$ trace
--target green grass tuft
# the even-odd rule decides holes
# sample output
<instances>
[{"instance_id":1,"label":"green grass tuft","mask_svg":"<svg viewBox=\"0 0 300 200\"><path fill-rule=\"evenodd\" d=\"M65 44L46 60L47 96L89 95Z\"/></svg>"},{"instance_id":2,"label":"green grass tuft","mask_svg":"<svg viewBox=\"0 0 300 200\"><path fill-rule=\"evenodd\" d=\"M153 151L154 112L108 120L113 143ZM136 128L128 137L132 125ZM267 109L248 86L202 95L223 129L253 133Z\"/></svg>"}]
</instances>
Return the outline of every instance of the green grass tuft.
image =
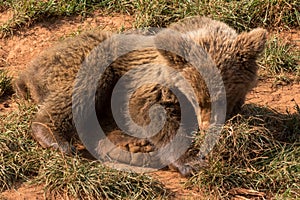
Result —
<instances>
[{"instance_id":1,"label":"green grass tuft","mask_svg":"<svg viewBox=\"0 0 300 200\"><path fill-rule=\"evenodd\" d=\"M5 115L0 115L0 179L0 191L9 188L18 181L24 181L28 180L31 176L35 175L38 170L39 163L40 161L39 156L39 152L36 147L36 144L31 138L27 132L30 122L32 114L37 110L32 106L19 105L19 111L15 112Z\"/></svg>"},{"instance_id":2,"label":"green grass tuft","mask_svg":"<svg viewBox=\"0 0 300 200\"><path fill-rule=\"evenodd\" d=\"M287 1L271 0L267 1L253 0L248 1L248 0L233 1L223 0L214 0L210 1L206 0L204 1L197 1L199 14L208 16L222 21L241 31L246 30L257 27L263 27L267 28L272 29L279 27L289 28L294 27L298 27L300 24L300 14L299 12L300 8L298 0L285 0Z\"/></svg>"},{"instance_id":3,"label":"green grass tuft","mask_svg":"<svg viewBox=\"0 0 300 200\"><path fill-rule=\"evenodd\" d=\"M266 48L260 59L259 63L262 69L274 76L274 75L287 72L290 73L294 73L296 74L300 67L298 63L300 57L300 53L296 51L296 50L292 44L286 41L284 41L278 37L277 36L273 36L267 41Z\"/></svg>"},{"instance_id":4,"label":"green grass tuft","mask_svg":"<svg viewBox=\"0 0 300 200\"><path fill-rule=\"evenodd\" d=\"M153 1L147 0L142 1L138 0L126 0L118 1L115 0L111 1L107 1L101 6L115 12L124 12L135 16L136 21L135 25L136 27L163 26L188 16L198 15L202 15L223 21L240 31L247 30L258 26L272 29L278 27L292 28L300 25L300 14L299 12L300 8L297 0L278 1L276 0L267 1L251 0L252 1L244 0L238 1L216 0L193 1L181 0L172 1L164 0Z\"/></svg>"},{"instance_id":5,"label":"green grass tuft","mask_svg":"<svg viewBox=\"0 0 300 200\"><path fill-rule=\"evenodd\" d=\"M276 196L281 199L284 195L290 198L299 197L300 181L300 111L299 106L296 113L292 114L281 114L273 110L266 108L257 107L252 105L249 105L244 108L243 115L239 115L235 117L227 122L218 144L215 147L208 157L209 165L191 178L187 184L190 188L196 186L201 189L205 188L210 193L214 193L224 200L232 197L232 191L237 188L262 192L265 194L264 198L270 198L270 196Z\"/></svg>"},{"instance_id":6,"label":"green grass tuft","mask_svg":"<svg viewBox=\"0 0 300 200\"><path fill-rule=\"evenodd\" d=\"M11 82L12 78L8 76L6 72L2 70L0 70L0 99L3 96L10 94L13 92L12 86Z\"/></svg>"},{"instance_id":7,"label":"green grass tuft","mask_svg":"<svg viewBox=\"0 0 300 200\"><path fill-rule=\"evenodd\" d=\"M30 135L30 122L34 113L36 112L36 107L31 105L26 105L20 102L19 109L11 113L0 115L0 191L11 188L17 183L25 182L35 184L40 184L45 186L46 196L54 196L65 195L79 199L100 199L104 198L117 199L141 199L167 198L169 194L162 184L146 175L119 171L110 169L95 161L90 161L80 157L73 157L63 156L60 152L49 149L43 149L34 141Z\"/></svg>"},{"instance_id":8,"label":"green grass tuft","mask_svg":"<svg viewBox=\"0 0 300 200\"><path fill-rule=\"evenodd\" d=\"M93 4L93 1L83 0L73 0L69 1L65 0L58 1L52 0L41 1L29 0L12 0L1 4L12 9L14 13L13 18L8 20L8 21L0 26L0 30L2 33L2 37L13 34L17 30L21 27L30 25L40 21L55 17L77 15L81 15L85 16L92 8Z\"/></svg>"},{"instance_id":9,"label":"green grass tuft","mask_svg":"<svg viewBox=\"0 0 300 200\"><path fill-rule=\"evenodd\" d=\"M123 172L105 167L98 161L86 161L78 157L74 158L66 157L64 158L60 155L57 154L52 156L42 165L38 176L35 181L37 184L46 183L45 188L48 194L47 196L52 196L57 197L61 195L74 197L77 199L87 199L85 198L94 199L122 199L130 197L130 199L147 199L166 198L167 191L162 184L148 176L134 173Z\"/></svg>"},{"instance_id":10,"label":"green grass tuft","mask_svg":"<svg viewBox=\"0 0 300 200\"><path fill-rule=\"evenodd\" d=\"M122 1L112 0L97 1L91 0L73 0L69 1L65 0L60 1L50 0L41 1L29 0L11 0L0 2L0 7L13 9L14 17L5 23L1 25L0 29L3 36L10 35L21 27L30 25L42 20L55 17L63 16L80 15L84 16L91 13L96 9L104 13L124 13L132 15L136 20L134 24L135 27L163 27L173 22L188 16L203 15L219 20L223 21L240 31L250 29L258 26L272 29L277 28L288 28L299 27L300 23L300 7L297 0L291 0L281 1L275 0L265 1L253 0L229 1L225 0L199 1L177 0L173 1L165 0L159 0L155 1L147 0L120 0Z\"/></svg>"},{"instance_id":11,"label":"green grass tuft","mask_svg":"<svg viewBox=\"0 0 300 200\"><path fill-rule=\"evenodd\" d=\"M135 19L134 26L138 28L143 27L163 27L173 22L188 16L195 15L197 8L194 3L189 2L191 1L181 0L170 1L168 0L160 0L156 1L146 0L141 1L139 0L123 0L121 1L113 0L111 1L105 1L108 3L101 7L106 8L111 11L118 12L126 13L134 16Z\"/></svg>"},{"instance_id":12,"label":"green grass tuft","mask_svg":"<svg viewBox=\"0 0 300 200\"><path fill-rule=\"evenodd\" d=\"M104 1L102 7L106 8L111 11L127 13L133 15L136 20L135 25L136 27L163 26L188 16L199 15L207 16L219 20L223 21L240 31L249 30L258 26L272 29L278 27L290 28L299 26L300 24L299 4L297 0L279 1L275 0L269 1L261 1L257 0L247 1L248 0L236 1L217 0L209 1L198 1L178 0L174 1L162 0L154 1L146 0L142 1L138 0L125 0L119 1L113 0L115 1Z\"/></svg>"}]
</instances>

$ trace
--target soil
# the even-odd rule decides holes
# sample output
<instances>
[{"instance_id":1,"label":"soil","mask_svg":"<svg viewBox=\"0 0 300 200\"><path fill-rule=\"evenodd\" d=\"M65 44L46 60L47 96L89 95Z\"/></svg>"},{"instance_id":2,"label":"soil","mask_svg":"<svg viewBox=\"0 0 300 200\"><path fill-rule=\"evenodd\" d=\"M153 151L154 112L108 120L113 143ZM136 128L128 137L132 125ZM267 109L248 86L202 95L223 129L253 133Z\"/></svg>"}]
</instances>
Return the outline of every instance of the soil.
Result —
<instances>
[{"instance_id":1,"label":"soil","mask_svg":"<svg viewBox=\"0 0 300 200\"><path fill-rule=\"evenodd\" d=\"M28 65L32 59L51 46L65 38L81 32L81 31L100 27L106 30L115 31L123 28L127 29L131 28L134 20L131 16L118 14L109 16L104 16L100 13L94 13L93 17L88 17L84 19L80 17L67 17L40 22L30 27L25 27L10 37L0 40L0 69L5 69L12 77L16 77L18 73ZM287 84L278 84L274 86L274 79L270 78L260 80L256 88L248 94L246 103L254 103L260 105L265 105L275 109L281 112L295 112L294 107L296 103L300 104L300 84L296 82ZM186 179L180 176L177 172L167 171L158 171L151 174L166 185L165 186L175 193L176 199L201 199L201 192L192 190L188 190L184 188L184 183ZM0 199L17 200L44 199L43 186L32 186L25 184L20 185L16 185L15 189L7 190L0 194ZM282 32L278 34L288 39L294 41L300 49L300 31L293 30L288 32ZM0 112L9 112L16 107L14 101L8 98L0 102ZM0 16L0 23L3 23L12 16L12 11L3 11Z\"/></svg>"}]
</instances>

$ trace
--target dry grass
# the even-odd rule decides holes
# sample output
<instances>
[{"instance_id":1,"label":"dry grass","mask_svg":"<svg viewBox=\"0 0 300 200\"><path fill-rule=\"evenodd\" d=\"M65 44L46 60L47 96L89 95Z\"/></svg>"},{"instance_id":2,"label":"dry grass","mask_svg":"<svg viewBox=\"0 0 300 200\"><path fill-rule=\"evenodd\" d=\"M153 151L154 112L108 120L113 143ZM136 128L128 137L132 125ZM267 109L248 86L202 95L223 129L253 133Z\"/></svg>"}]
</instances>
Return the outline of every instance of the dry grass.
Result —
<instances>
[{"instance_id":1,"label":"dry grass","mask_svg":"<svg viewBox=\"0 0 300 200\"><path fill-rule=\"evenodd\" d=\"M296 47L295 46L295 45L288 41L282 39L275 35L273 35L273 36L269 38L267 42L265 51L263 53L259 62L260 68L266 71L268 75L273 76L279 74L289 73L293 73L296 74L298 70L299 72L300 66L298 63L300 59L300 53Z\"/></svg>"},{"instance_id":2,"label":"dry grass","mask_svg":"<svg viewBox=\"0 0 300 200\"><path fill-rule=\"evenodd\" d=\"M0 191L11 188L16 183L25 182L29 182L33 184L41 184L45 186L46 197L56 197L62 194L70 197L74 197L80 199L98 199L102 198L113 199L151 199L158 198L165 199L170 195L161 183L146 175L126 172L122 172L105 167L101 163L94 161L90 161L78 156L72 157L65 156L57 151L43 149L34 141L30 135L30 122L34 113L36 112L36 107L24 102L19 104L19 109L11 113L0 116L0 164L0 181Z\"/></svg>"},{"instance_id":3,"label":"dry grass","mask_svg":"<svg viewBox=\"0 0 300 200\"><path fill-rule=\"evenodd\" d=\"M13 92L11 82L12 78L8 76L6 72L4 70L0 70L0 98L6 95L8 95L12 93Z\"/></svg>"},{"instance_id":4,"label":"dry grass","mask_svg":"<svg viewBox=\"0 0 300 200\"><path fill-rule=\"evenodd\" d=\"M294 199L300 197L300 107L295 103L296 112L292 114L288 113L282 114L270 109L249 105L244 108L242 114L235 117L227 122L218 144L208 157L209 167L194 175L187 183L187 187L197 187L224 199L229 198L238 194L245 197L261 197L265 198L274 197L278 199ZM36 111L36 107L30 104L18 101L19 109L14 112L0 115L0 190L10 189L17 182L30 182L34 184L44 184L48 196L56 197L62 194L77 198L145 199L168 198L169 194L164 188L162 184L148 176L109 169L94 161L89 161L79 157L66 157L55 151L42 149L30 136L30 122L33 115ZM0 30L3 36L9 36L25 26L29 26L46 18L79 15L83 16L91 14L95 10L100 10L105 13L112 12L123 12L134 16L136 20L135 27L163 26L187 16L198 15L205 15L223 21L240 31L247 30L258 26L273 29L284 29L300 27L299 3L295 0L279 1L275 0L265 1L251 0L232 1L220 0L207 1L161 0L156 1L144 0L124 0L120 1L106 0L101 2L88 0L56 1L51 0L41 1L8 0L0 2L0 13L10 8L14 13L13 18L1 25ZM286 72L300 75L299 56L291 44L284 42L279 37L271 37L260 61L261 68L273 77ZM0 71L0 98L11 94L11 80L4 71Z\"/></svg>"},{"instance_id":5,"label":"dry grass","mask_svg":"<svg viewBox=\"0 0 300 200\"><path fill-rule=\"evenodd\" d=\"M14 13L13 18L0 26L0 30L3 36L7 36L12 34L17 30L26 25L27 26L46 19L75 15L80 15L84 17L96 10L107 14L113 12L121 12L133 15L136 20L135 27L163 27L170 23L188 16L199 15L204 15L219 20L223 21L240 31L250 29L258 26L268 28L282 28L287 29L295 27L299 27L300 23L299 4L297 0L291 0L281 1L275 0L265 1L253 0L229 1L225 0L199 1L175 0L176 1L162 0L155 1L147 0L124 0L120 1L114 0L97 1L89 0L74 0L68 1L64 0L60 1L48 0L44 1L26 0L5 0L0 1L0 10L12 9Z\"/></svg>"},{"instance_id":6,"label":"dry grass","mask_svg":"<svg viewBox=\"0 0 300 200\"><path fill-rule=\"evenodd\" d=\"M300 110L298 105L295 105L296 113L292 114L282 114L268 108L260 107L253 105L246 105L242 114L236 116L227 122L225 126L219 142L208 157L209 164L208 168L202 170L191 178L188 183L189 187L198 187L205 190L210 193L214 193L222 199L232 198L233 193L237 188L256 193L262 195L266 198L276 197L280 199L284 197L289 198L295 198L299 197L300 181ZM247 192L245 196L254 196Z\"/></svg>"}]
</instances>

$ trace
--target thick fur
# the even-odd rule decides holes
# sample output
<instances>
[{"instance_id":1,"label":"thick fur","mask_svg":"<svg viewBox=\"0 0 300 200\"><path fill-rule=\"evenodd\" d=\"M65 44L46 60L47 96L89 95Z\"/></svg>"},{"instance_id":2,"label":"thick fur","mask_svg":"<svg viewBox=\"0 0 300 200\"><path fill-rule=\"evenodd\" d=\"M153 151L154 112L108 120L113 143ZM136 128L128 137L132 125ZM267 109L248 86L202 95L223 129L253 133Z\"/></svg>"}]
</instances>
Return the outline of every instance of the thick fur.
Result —
<instances>
[{"instance_id":1,"label":"thick fur","mask_svg":"<svg viewBox=\"0 0 300 200\"><path fill-rule=\"evenodd\" d=\"M256 85L258 65L256 64L256 60L260 53L263 51L266 40L266 30L259 28L255 29L249 32L244 32L238 35L234 29L221 22L204 17L191 17L183 20L170 26L170 28L185 34L206 50L216 65L216 66L221 72L226 90L227 100L227 115L228 117L238 112L244 103L246 94L250 90Z\"/></svg>"},{"instance_id":2,"label":"thick fur","mask_svg":"<svg viewBox=\"0 0 300 200\"><path fill-rule=\"evenodd\" d=\"M71 153L72 149L69 143L70 139L77 135L73 122L72 107L72 95L74 90L77 100L73 106L80 112L84 109L80 107L80 99L89 89L89 77L82 77L80 84L74 84L77 73L88 54L90 62L103 59L99 53L89 55L92 49L107 39L110 39L113 34L100 31L93 31L68 40L45 52L40 56L22 73L15 83L15 87L19 95L26 97L29 93L34 101L41 106L32 123L32 134L43 147L51 147L58 148L66 153ZM129 111L134 122L143 127L150 124L149 109L155 104L162 105L166 111L166 121L162 129L156 135L143 139L136 138L123 134L118 128L112 116L112 112L110 108L110 100L113 89L118 80L128 71L146 64L163 64L182 72L184 78L190 82L194 90L201 112L197 113L198 123L195 128L206 128L210 123L210 97L203 79L184 58L172 53L153 48L147 48L131 52L115 60L107 69L98 83L95 102L98 120L109 138L123 149L133 152L149 152L164 146L176 134L176 130L180 127L181 112L178 100L170 89L159 84L147 84L135 90L128 103ZM244 102L247 92L255 85L258 67L256 63L256 59L264 47L266 40L266 31L260 28L244 33L238 34L226 24L203 17L195 17L185 19L170 26L172 30L177 31L193 41L204 49L203 55L208 55L220 71L226 89L227 109L227 118L239 111ZM189 163L191 159L188 153L172 164L184 175L188 174L192 171ZM169 45L179 49L185 48L180 41L171 41L164 31L150 37L156 37L158 42L166 41ZM136 77L132 77L141 80L156 79L155 75L169 72L157 73L157 69L149 67L149 77Z\"/></svg>"},{"instance_id":3,"label":"thick fur","mask_svg":"<svg viewBox=\"0 0 300 200\"><path fill-rule=\"evenodd\" d=\"M64 152L71 152L69 141L76 133L72 121L72 99L73 83L76 77L76 75L82 63L92 49L101 42L110 36L110 33L97 32L93 33L91 32L83 34L73 39L69 39L51 49L44 51L41 56L35 59L25 71L21 72L19 77L15 82L16 93L26 98L29 93L32 99L39 105L39 109L32 123L32 134L39 143L44 147L52 147L59 148Z\"/></svg>"}]
</instances>

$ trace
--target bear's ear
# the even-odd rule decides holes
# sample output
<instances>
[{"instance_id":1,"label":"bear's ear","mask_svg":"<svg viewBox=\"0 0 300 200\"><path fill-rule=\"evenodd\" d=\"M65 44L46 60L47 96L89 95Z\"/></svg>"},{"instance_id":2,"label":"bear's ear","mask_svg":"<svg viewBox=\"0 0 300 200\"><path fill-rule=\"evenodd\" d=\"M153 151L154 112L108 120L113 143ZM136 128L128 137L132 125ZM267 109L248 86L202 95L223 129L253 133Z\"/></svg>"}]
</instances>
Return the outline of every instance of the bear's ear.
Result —
<instances>
[{"instance_id":1,"label":"bear's ear","mask_svg":"<svg viewBox=\"0 0 300 200\"><path fill-rule=\"evenodd\" d=\"M267 32L265 29L260 28L256 28L249 32L244 32L237 36L236 40L235 41L235 47L238 52L238 54L249 59L250 58L257 58L257 57L264 49L267 37L266 38Z\"/></svg>"}]
</instances>

